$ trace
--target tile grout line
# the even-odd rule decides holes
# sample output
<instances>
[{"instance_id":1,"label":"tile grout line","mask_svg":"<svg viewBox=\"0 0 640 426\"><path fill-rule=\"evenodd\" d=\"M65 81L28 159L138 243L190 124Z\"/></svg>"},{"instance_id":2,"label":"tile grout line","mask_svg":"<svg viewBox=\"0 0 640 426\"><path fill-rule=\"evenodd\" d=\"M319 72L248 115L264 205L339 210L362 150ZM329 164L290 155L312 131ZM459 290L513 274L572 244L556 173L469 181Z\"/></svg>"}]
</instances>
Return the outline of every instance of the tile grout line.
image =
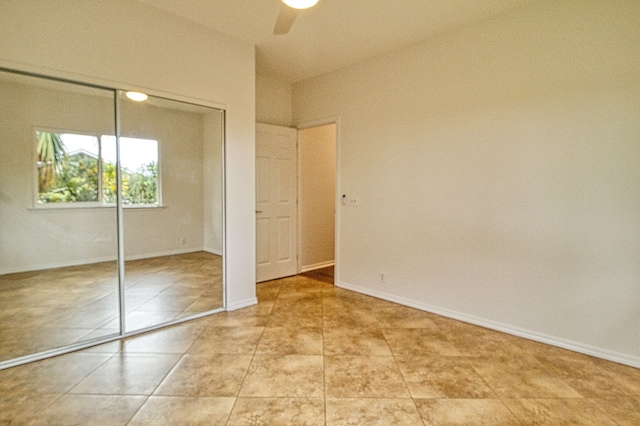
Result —
<instances>
[{"instance_id":1,"label":"tile grout line","mask_svg":"<svg viewBox=\"0 0 640 426\"><path fill-rule=\"evenodd\" d=\"M154 394L157 390L177 367L184 358L187 353L191 348L197 339L205 332L208 327L208 325L202 328L202 330L194 339L189 346L189 347L184 350L171 368L167 372L158 383L150 393L146 397L143 403L138 408L125 424L125 426L130 424L131 422ZM149 352L145 353L143 352L139 354L148 355L153 355L157 354L166 355L175 355L175 353L165 353L167 352L159 353L151 353ZM124 345L125 346L131 342L125 342Z\"/></svg>"},{"instance_id":2,"label":"tile grout line","mask_svg":"<svg viewBox=\"0 0 640 426\"><path fill-rule=\"evenodd\" d=\"M259 338L256 344L242 379L238 387L238 390L235 397L234 402L229 413L229 416L224 424L229 424L229 420L230 421L237 404L238 400L240 397L240 393L247 377L256 355L261 340L264 335L267 325L272 314L273 305L270 310L265 323L263 327ZM279 287L276 296L275 300L277 301L280 293L281 287ZM258 306L260 302L258 299ZM256 287L258 284L256 282Z\"/></svg>"},{"instance_id":3,"label":"tile grout line","mask_svg":"<svg viewBox=\"0 0 640 426\"><path fill-rule=\"evenodd\" d=\"M322 311L321 309L322 318L321 316L322 338L322 352L323 374L323 401L324 405L323 409L324 417L324 425L326 426L328 421L327 408L327 387L326 368L325 345L326 341L325 336L325 290L323 287L321 295L322 297L321 301L322 305L321 304Z\"/></svg>"},{"instance_id":4,"label":"tile grout line","mask_svg":"<svg viewBox=\"0 0 640 426\"><path fill-rule=\"evenodd\" d=\"M414 407L423 425L426 425L425 420L422 416L415 400L406 380L406 378L401 369L396 356L390 345L381 323L371 302L369 299L368 303L373 315L377 322L383 337L386 344L389 349L395 365L398 370L409 395L409 399L411 400Z\"/></svg>"}]
</instances>

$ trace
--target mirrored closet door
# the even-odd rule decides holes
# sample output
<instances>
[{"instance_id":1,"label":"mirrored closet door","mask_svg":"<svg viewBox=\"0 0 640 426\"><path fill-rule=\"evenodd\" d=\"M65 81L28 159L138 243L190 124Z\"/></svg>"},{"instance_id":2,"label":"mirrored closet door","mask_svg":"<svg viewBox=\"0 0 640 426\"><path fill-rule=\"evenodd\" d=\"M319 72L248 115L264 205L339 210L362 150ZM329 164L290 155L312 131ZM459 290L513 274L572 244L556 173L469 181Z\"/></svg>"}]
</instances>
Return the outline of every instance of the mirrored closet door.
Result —
<instances>
[{"instance_id":1,"label":"mirrored closet door","mask_svg":"<svg viewBox=\"0 0 640 426\"><path fill-rule=\"evenodd\" d=\"M0 369L170 323L214 312L223 307L223 143L224 115L222 110L154 97L133 101L122 91L0 70Z\"/></svg>"},{"instance_id":2,"label":"mirrored closet door","mask_svg":"<svg viewBox=\"0 0 640 426\"><path fill-rule=\"evenodd\" d=\"M120 154L123 185L125 272L125 330L132 331L222 307L222 141L223 119L222 111L197 105L149 96L144 101L133 100L124 92L118 92L121 115L120 130Z\"/></svg>"}]
</instances>

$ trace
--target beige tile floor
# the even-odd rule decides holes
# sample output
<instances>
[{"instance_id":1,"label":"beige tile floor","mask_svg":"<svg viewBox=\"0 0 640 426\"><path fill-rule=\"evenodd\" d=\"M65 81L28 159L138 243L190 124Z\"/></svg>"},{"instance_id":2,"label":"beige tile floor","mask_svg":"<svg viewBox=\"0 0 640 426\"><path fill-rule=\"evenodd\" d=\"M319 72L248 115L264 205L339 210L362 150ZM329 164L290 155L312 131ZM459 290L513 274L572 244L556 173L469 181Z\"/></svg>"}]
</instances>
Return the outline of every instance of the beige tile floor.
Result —
<instances>
[{"instance_id":1,"label":"beige tile floor","mask_svg":"<svg viewBox=\"0 0 640 426\"><path fill-rule=\"evenodd\" d=\"M0 276L0 361L27 355L95 338L119 334L119 299L116 262L105 262L93 264ZM127 261L125 268L125 300L127 332L136 330L222 307L222 258L204 251L185 254Z\"/></svg>"},{"instance_id":2,"label":"beige tile floor","mask_svg":"<svg viewBox=\"0 0 640 426\"><path fill-rule=\"evenodd\" d=\"M259 304L242 310L219 314L117 342L0 372L1 424L62 425L507 425L640 425L640 370L517 338L336 288L330 284L300 276L258 284Z\"/></svg>"}]
</instances>

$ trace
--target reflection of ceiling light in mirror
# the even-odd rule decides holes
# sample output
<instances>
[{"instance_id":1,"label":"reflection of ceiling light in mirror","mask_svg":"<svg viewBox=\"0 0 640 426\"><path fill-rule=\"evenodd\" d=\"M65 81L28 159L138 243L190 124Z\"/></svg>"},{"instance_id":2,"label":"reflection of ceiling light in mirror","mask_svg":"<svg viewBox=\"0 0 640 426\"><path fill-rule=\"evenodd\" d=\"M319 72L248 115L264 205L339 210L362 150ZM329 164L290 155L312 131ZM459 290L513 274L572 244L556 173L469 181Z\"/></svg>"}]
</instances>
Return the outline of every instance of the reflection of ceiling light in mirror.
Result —
<instances>
[{"instance_id":1,"label":"reflection of ceiling light in mirror","mask_svg":"<svg viewBox=\"0 0 640 426\"><path fill-rule=\"evenodd\" d=\"M126 96L131 100L140 102L144 101L148 99L148 97L146 94L139 92L132 91L128 91L127 93L126 91Z\"/></svg>"},{"instance_id":2,"label":"reflection of ceiling light in mirror","mask_svg":"<svg viewBox=\"0 0 640 426\"><path fill-rule=\"evenodd\" d=\"M286 5L292 8L299 9L306 9L311 7L315 5L318 1L319 0L282 0Z\"/></svg>"}]
</instances>

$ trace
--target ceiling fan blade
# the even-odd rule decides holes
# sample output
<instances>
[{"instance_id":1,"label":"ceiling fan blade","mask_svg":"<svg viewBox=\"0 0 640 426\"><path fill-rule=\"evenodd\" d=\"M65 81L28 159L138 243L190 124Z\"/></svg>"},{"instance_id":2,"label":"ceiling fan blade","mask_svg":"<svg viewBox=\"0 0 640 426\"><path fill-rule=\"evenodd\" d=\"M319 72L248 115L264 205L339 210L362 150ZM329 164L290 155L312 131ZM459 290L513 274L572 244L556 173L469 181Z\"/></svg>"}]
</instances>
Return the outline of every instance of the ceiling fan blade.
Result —
<instances>
[{"instance_id":1,"label":"ceiling fan blade","mask_svg":"<svg viewBox=\"0 0 640 426\"><path fill-rule=\"evenodd\" d=\"M283 4L281 8L280 12L277 18L273 34L276 35L282 35L288 33L296 18L298 13L298 10Z\"/></svg>"}]
</instances>

